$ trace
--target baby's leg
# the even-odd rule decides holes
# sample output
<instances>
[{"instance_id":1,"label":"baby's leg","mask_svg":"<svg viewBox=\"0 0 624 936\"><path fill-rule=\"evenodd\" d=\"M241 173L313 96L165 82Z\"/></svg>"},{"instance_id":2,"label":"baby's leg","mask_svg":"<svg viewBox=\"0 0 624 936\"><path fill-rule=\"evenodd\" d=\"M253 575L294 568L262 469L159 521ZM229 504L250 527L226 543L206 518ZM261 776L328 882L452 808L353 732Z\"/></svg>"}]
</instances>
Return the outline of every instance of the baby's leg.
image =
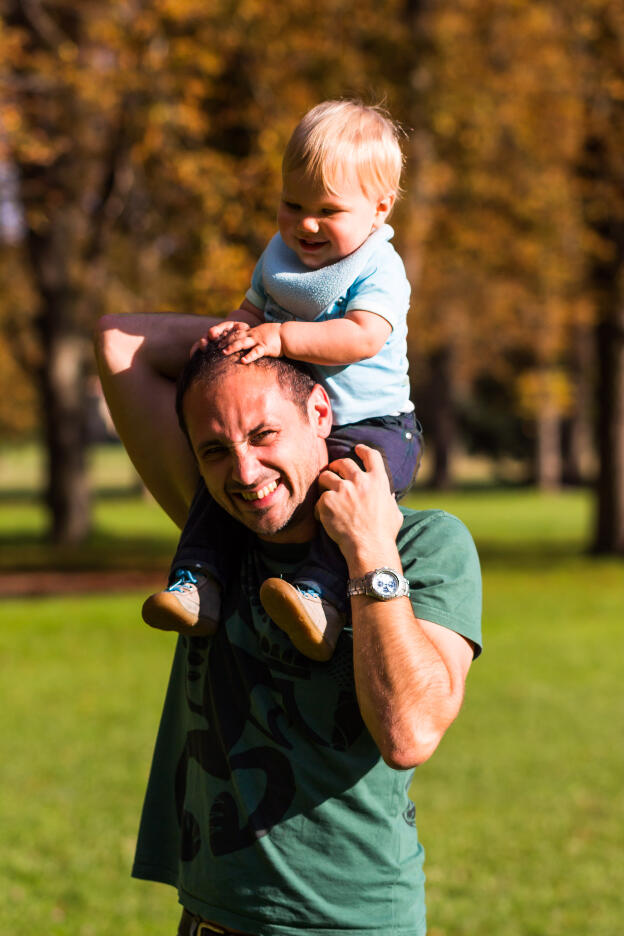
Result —
<instances>
[{"instance_id":1,"label":"baby's leg","mask_svg":"<svg viewBox=\"0 0 624 936\"><path fill-rule=\"evenodd\" d=\"M167 588L150 596L144 603L142 611L144 620L153 627L200 636L211 635L217 630L221 609L221 594L228 575L235 547L243 533L239 525L216 504L200 481L173 559Z\"/></svg>"},{"instance_id":2,"label":"baby's leg","mask_svg":"<svg viewBox=\"0 0 624 936\"><path fill-rule=\"evenodd\" d=\"M330 461L345 457L351 457L362 466L354 451L355 444L364 444L379 451L383 457L391 488L398 501L409 491L419 469L424 447L422 427L413 412L394 416L383 416L344 426L334 426L327 442Z\"/></svg>"},{"instance_id":3,"label":"baby's leg","mask_svg":"<svg viewBox=\"0 0 624 936\"><path fill-rule=\"evenodd\" d=\"M350 456L363 467L354 450L357 444L365 444L378 450L383 457L391 488L397 499L404 495L411 485L419 466L423 447L421 429L412 413L399 416L379 417L352 425L334 427L327 442L330 461ZM338 608L339 612L345 612L347 607L346 586L348 577L346 563L337 545L322 527L313 541L308 558L297 577L296 584L315 591Z\"/></svg>"},{"instance_id":4,"label":"baby's leg","mask_svg":"<svg viewBox=\"0 0 624 936\"><path fill-rule=\"evenodd\" d=\"M337 545L321 527L311 545L308 557L300 568L292 584L280 579L269 579L263 584L260 595L262 603L276 624L288 633L294 645L305 655L318 660L330 659L348 614L348 602L346 594L348 575L346 563ZM354 451L355 445L362 443L379 450L383 456L391 487L397 499L408 490L419 467L423 447L421 427L412 413L399 416L380 417L349 425L334 427L328 441L329 462L344 457L351 457L362 466Z\"/></svg>"}]
</instances>

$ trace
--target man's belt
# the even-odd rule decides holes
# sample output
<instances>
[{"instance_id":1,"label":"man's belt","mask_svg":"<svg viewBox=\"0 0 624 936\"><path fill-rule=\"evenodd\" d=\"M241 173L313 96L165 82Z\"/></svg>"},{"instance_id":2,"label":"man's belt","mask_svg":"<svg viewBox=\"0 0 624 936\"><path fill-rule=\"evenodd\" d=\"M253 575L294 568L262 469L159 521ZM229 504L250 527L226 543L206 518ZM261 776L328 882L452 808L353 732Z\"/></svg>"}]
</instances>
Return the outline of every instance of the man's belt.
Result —
<instances>
[{"instance_id":1,"label":"man's belt","mask_svg":"<svg viewBox=\"0 0 624 936\"><path fill-rule=\"evenodd\" d=\"M216 936L228 936L233 933L233 936L247 936L240 931L225 927L220 924L205 920L203 918L184 909L182 915L180 922L177 936Z\"/></svg>"}]
</instances>

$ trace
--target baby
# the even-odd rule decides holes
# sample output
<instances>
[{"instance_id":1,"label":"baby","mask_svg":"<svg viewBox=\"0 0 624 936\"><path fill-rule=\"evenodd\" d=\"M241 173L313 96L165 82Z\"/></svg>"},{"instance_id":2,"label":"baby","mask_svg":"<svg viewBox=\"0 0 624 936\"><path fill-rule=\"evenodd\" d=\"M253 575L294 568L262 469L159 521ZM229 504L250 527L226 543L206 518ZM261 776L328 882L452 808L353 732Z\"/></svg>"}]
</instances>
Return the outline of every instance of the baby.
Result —
<instances>
[{"instance_id":1,"label":"baby","mask_svg":"<svg viewBox=\"0 0 624 936\"><path fill-rule=\"evenodd\" d=\"M283 187L277 218L279 230L260 257L242 307L208 331L205 341L219 339L226 354L243 351L243 364L264 356L284 356L308 363L314 378L326 388L332 404L334 427L328 441L329 461L352 454L357 443L368 444L382 452L393 491L398 499L408 489L419 466L422 436L410 400L406 338L410 288L401 259L389 242L394 232L386 223L399 192L402 158L398 128L381 109L346 100L324 102L307 113L295 129L283 155ZM347 616L346 565L338 548L321 528L294 582L268 577L259 595L272 621L288 633L296 649L315 660L330 659ZM168 588L146 599L142 616L151 626L174 629L202 624L202 632L217 630L222 590L229 564L215 533L226 523L234 524L205 494L196 496L179 543Z\"/></svg>"}]
</instances>

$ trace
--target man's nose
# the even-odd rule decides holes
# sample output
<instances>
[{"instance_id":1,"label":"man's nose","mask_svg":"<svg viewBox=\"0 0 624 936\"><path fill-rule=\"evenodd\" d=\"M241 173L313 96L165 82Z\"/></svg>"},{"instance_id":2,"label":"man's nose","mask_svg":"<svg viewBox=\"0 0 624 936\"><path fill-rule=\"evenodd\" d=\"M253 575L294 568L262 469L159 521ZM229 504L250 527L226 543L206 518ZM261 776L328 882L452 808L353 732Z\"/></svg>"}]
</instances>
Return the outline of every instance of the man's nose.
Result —
<instances>
[{"instance_id":1,"label":"man's nose","mask_svg":"<svg viewBox=\"0 0 624 936\"><path fill-rule=\"evenodd\" d=\"M252 450L247 446L242 446L232 451L232 473L233 479L242 484L247 485L253 485L258 477L258 467L257 460Z\"/></svg>"},{"instance_id":2,"label":"man's nose","mask_svg":"<svg viewBox=\"0 0 624 936\"><path fill-rule=\"evenodd\" d=\"M305 233L317 233L319 229L319 226L317 218L313 216L306 216L301 218L299 225L300 230Z\"/></svg>"}]
</instances>

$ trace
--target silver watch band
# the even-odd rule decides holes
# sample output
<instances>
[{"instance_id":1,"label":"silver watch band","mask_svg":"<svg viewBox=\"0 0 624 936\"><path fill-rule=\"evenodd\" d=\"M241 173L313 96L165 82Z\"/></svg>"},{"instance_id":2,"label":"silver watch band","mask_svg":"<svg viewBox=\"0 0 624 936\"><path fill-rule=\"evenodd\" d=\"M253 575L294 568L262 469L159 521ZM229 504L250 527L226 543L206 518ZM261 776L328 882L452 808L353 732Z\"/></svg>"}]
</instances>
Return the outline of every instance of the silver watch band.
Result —
<instances>
[{"instance_id":1,"label":"silver watch band","mask_svg":"<svg viewBox=\"0 0 624 936\"><path fill-rule=\"evenodd\" d=\"M348 597L366 594L366 576L361 578L349 580L347 588L347 595Z\"/></svg>"},{"instance_id":2,"label":"silver watch band","mask_svg":"<svg viewBox=\"0 0 624 936\"><path fill-rule=\"evenodd\" d=\"M388 600L409 595L409 582L401 573L394 569L386 567L381 567L370 572L359 578L349 580L347 588L347 596L367 595L378 600ZM396 581L395 589L390 592L379 584L383 579L389 577Z\"/></svg>"}]
</instances>

